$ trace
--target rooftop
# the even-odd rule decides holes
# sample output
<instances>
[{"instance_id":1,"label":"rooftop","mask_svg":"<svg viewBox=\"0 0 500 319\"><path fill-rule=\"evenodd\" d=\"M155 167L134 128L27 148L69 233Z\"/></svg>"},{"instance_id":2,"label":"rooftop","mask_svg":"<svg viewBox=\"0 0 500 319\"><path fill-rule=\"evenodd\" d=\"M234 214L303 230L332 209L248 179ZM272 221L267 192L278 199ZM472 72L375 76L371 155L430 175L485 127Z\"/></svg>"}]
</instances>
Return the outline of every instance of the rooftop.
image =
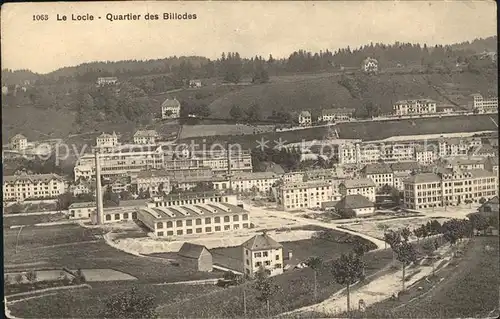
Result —
<instances>
[{"instance_id":1,"label":"rooftop","mask_svg":"<svg viewBox=\"0 0 500 319\"><path fill-rule=\"evenodd\" d=\"M232 180L246 180L265 179L275 179L279 178L278 174L277 174L273 172L253 172L251 173L235 173L232 178Z\"/></svg>"},{"instance_id":2,"label":"rooftop","mask_svg":"<svg viewBox=\"0 0 500 319\"><path fill-rule=\"evenodd\" d=\"M372 179L366 178L359 178L357 179L350 179L346 180L341 183L342 184L348 189L357 188L374 187L376 186Z\"/></svg>"},{"instance_id":3,"label":"rooftop","mask_svg":"<svg viewBox=\"0 0 500 319\"><path fill-rule=\"evenodd\" d=\"M181 247L181 248L178 253L179 256L194 259L198 259L205 248L208 252L209 251L205 246L191 243L187 242L185 242Z\"/></svg>"},{"instance_id":4,"label":"rooftop","mask_svg":"<svg viewBox=\"0 0 500 319\"><path fill-rule=\"evenodd\" d=\"M162 103L161 107L180 107L180 103L176 98L172 99L168 99L168 98Z\"/></svg>"},{"instance_id":5,"label":"rooftop","mask_svg":"<svg viewBox=\"0 0 500 319\"><path fill-rule=\"evenodd\" d=\"M440 182L441 180L440 176L438 174L434 173L420 173L411 176L403 182L414 184L425 183Z\"/></svg>"},{"instance_id":6,"label":"rooftop","mask_svg":"<svg viewBox=\"0 0 500 319\"><path fill-rule=\"evenodd\" d=\"M137 178L145 178L164 177L168 177L171 175L168 171L158 170L150 170L146 171L141 171L137 173Z\"/></svg>"},{"instance_id":7,"label":"rooftop","mask_svg":"<svg viewBox=\"0 0 500 319\"><path fill-rule=\"evenodd\" d=\"M393 172L402 171L406 171L417 170L420 168L420 164L417 162L397 162L390 165L390 167Z\"/></svg>"},{"instance_id":8,"label":"rooftop","mask_svg":"<svg viewBox=\"0 0 500 319\"><path fill-rule=\"evenodd\" d=\"M374 204L370 201L364 196L357 194L353 195L348 195L341 199L335 206L338 209L356 209L361 208L374 207Z\"/></svg>"},{"instance_id":9,"label":"rooftop","mask_svg":"<svg viewBox=\"0 0 500 319\"><path fill-rule=\"evenodd\" d=\"M384 163L376 163L372 164L367 164L362 170L363 173L367 175L374 174L391 174L392 170L390 166Z\"/></svg>"},{"instance_id":10,"label":"rooftop","mask_svg":"<svg viewBox=\"0 0 500 319\"><path fill-rule=\"evenodd\" d=\"M332 108L330 109L323 109L321 112L322 115L342 114L346 114L346 113L350 114L355 112L355 109L351 108Z\"/></svg>"},{"instance_id":11,"label":"rooftop","mask_svg":"<svg viewBox=\"0 0 500 319\"><path fill-rule=\"evenodd\" d=\"M405 104L424 103L436 103L436 101L429 99L410 99L406 100L402 100L398 101L395 103L396 105Z\"/></svg>"},{"instance_id":12,"label":"rooftop","mask_svg":"<svg viewBox=\"0 0 500 319\"><path fill-rule=\"evenodd\" d=\"M296 189L305 188L324 187L330 187L331 185L329 182L320 180L321 181L310 181L304 182L290 183L283 185L282 184L282 189Z\"/></svg>"},{"instance_id":13,"label":"rooftop","mask_svg":"<svg viewBox=\"0 0 500 319\"><path fill-rule=\"evenodd\" d=\"M22 139L26 139L27 138L23 135L21 134L17 134L10 140L15 141Z\"/></svg>"},{"instance_id":14,"label":"rooftop","mask_svg":"<svg viewBox=\"0 0 500 319\"><path fill-rule=\"evenodd\" d=\"M96 203L94 202L81 202L79 203L74 203L69 206L69 209L86 208L92 207L96 207Z\"/></svg>"},{"instance_id":15,"label":"rooftop","mask_svg":"<svg viewBox=\"0 0 500 319\"><path fill-rule=\"evenodd\" d=\"M134 137L157 137L158 135L158 133L154 130L138 130L134 135Z\"/></svg>"},{"instance_id":16,"label":"rooftop","mask_svg":"<svg viewBox=\"0 0 500 319\"><path fill-rule=\"evenodd\" d=\"M282 248L283 246L270 237L267 233L263 233L263 234L256 235L242 244L242 246L250 250L256 250L277 249Z\"/></svg>"},{"instance_id":17,"label":"rooftop","mask_svg":"<svg viewBox=\"0 0 500 319\"><path fill-rule=\"evenodd\" d=\"M42 182L46 183L52 180L64 181L62 177L56 174L22 174L18 175L4 176L4 178L3 182L6 183L13 183L17 182L26 181L33 183L38 182Z\"/></svg>"},{"instance_id":18,"label":"rooftop","mask_svg":"<svg viewBox=\"0 0 500 319\"><path fill-rule=\"evenodd\" d=\"M152 218L156 221L165 220L174 220L182 218L195 218L217 216L247 212L240 207L225 203L210 203L206 204L189 205L170 207L156 207L154 208L140 207L138 212Z\"/></svg>"},{"instance_id":19,"label":"rooftop","mask_svg":"<svg viewBox=\"0 0 500 319\"><path fill-rule=\"evenodd\" d=\"M301 113L300 111L300 116L305 117L311 117L311 113L308 111L302 111Z\"/></svg>"},{"instance_id":20,"label":"rooftop","mask_svg":"<svg viewBox=\"0 0 500 319\"><path fill-rule=\"evenodd\" d=\"M150 200L153 202L160 201L181 200L200 198L205 198L216 197L225 196L223 193L215 191L209 191L205 192L185 192L181 194L171 194L161 197L159 197L159 200L154 199Z\"/></svg>"},{"instance_id":21,"label":"rooftop","mask_svg":"<svg viewBox=\"0 0 500 319\"><path fill-rule=\"evenodd\" d=\"M110 134L103 132L100 136L99 134L98 138L116 138L117 136L117 135L114 131L112 132L114 133Z\"/></svg>"}]
</instances>

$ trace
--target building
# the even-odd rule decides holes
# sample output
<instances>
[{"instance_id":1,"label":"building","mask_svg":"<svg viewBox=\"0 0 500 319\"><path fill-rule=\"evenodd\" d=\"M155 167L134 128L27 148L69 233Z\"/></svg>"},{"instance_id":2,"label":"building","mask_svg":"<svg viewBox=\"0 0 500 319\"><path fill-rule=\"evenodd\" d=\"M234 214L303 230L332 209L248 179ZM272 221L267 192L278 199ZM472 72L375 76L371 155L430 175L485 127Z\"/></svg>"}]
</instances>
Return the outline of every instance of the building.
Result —
<instances>
[{"instance_id":1,"label":"building","mask_svg":"<svg viewBox=\"0 0 500 319\"><path fill-rule=\"evenodd\" d=\"M42 199L55 198L64 193L66 189L65 185L66 185L62 177L56 174L19 174L21 175L4 176L3 181L3 201L22 201L32 199Z\"/></svg>"},{"instance_id":2,"label":"building","mask_svg":"<svg viewBox=\"0 0 500 319\"><path fill-rule=\"evenodd\" d=\"M102 222L106 224L111 223L121 222L123 221L128 222L137 219L137 213L136 208L132 207L132 208L125 209L121 207L112 207L104 209L103 215L103 219L104 218Z\"/></svg>"},{"instance_id":3,"label":"building","mask_svg":"<svg viewBox=\"0 0 500 319\"><path fill-rule=\"evenodd\" d=\"M312 120L311 113L308 111L304 111L300 112L298 119L299 124L302 126L308 126L312 125Z\"/></svg>"},{"instance_id":4,"label":"building","mask_svg":"<svg viewBox=\"0 0 500 319\"><path fill-rule=\"evenodd\" d=\"M100 86L109 85L113 85L117 84L118 80L117 77L98 77L97 81L97 85Z\"/></svg>"},{"instance_id":5,"label":"building","mask_svg":"<svg viewBox=\"0 0 500 319\"><path fill-rule=\"evenodd\" d=\"M70 219L90 219L93 214L96 214L97 208L97 207L95 202L84 202L80 203L74 203L69 206L68 211L68 215Z\"/></svg>"},{"instance_id":6,"label":"building","mask_svg":"<svg viewBox=\"0 0 500 319\"><path fill-rule=\"evenodd\" d=\"M213 268L212 255L211 253L205 246L191 243L185 242L177 254L178 256L177 260L182 269L187 269L197 271L207 272L211 272Z\"/></svg>"},{"instance_id":7,"label":"building","mask_svg":"<svg viewBox=\"0 0 500 319\"><path fill-rule=\"evenodd\" d=\"M457 168L463 170L468 170L479 169L484 170L487 161L485 158L475 157L477 158L471 157L454 157L450 158L442 159L442 163L444 167L449 168Z\"/></svg>"},{"instance_id":8,"label":"building","mask_svg":"<svg viewBox=\"0 0 500 319\"><path fill-rule=\"evenodd\" d=\"M361 68L363 72L368 73L377 73L379 70L379 64L377 60L373 58L369 57L367 57L362 63Z\"/></svg>"},{"instance_id":9,"label":"building","mask_svg":"<svg viewBox=\"0 0 500 319\"><path fill-rule=\"evenodd\" d=\"M355 195L357 194L366 197L370 202L375 202L375 190L376 186L372 179L366 178L360 178L356 179L348 179L339 184L339 188L341 196Z\"/></svg>"},{"instance_id":10,"label":"building","mask_svg":"<svg viewBox=\"0 0 500 319\"><path fill-rule=\"evenodd\" d=\"M271 172L256 172L254 173L238 173L234 174L231 178L231 185L233 190L237 192L245 192L256 191L260 193L265 194L269 192L274 184L278 181L280 177L276 174Z\"/></svg>"},{"instance_id":11,"label":"building","mask_svg":"<svg viewBox=\"0 0 500 319\"><path fill-rule=\"evenodd\" d=\"M100 153L99 156L102 172L101 173L103 177L108 178L119 176L126 176L146 170L155 169L164 169L164 154L160 146L121 145L115 148L112 152ZM81 156L76 163L74 169L75 180L82 178L86 179L95 178L95 155L89 153Z\"/></svg>"},{"instance_id":12,"label":"building","mask_svg":"<svg viewBox=\"0 0 500 319\"><path fill-rule=\"evenodd\" d=\"M10 145L12 149L20 151L27 149L28 145L27 138L21 134L16 134L11 140Z\"/></svg>"},{"instance_id":13,"label":"building","mask_svg":"<svg viewBox=\"0 0 500 319\"><path fill-rule=\"evenodd\" d=\"M201 80L190 80L189 83L189 87L192 88L198 88L202 87L202 83Z\"/></svg>"},{"instance_id":14,"label":"building","mask_svg":"<svg viewBox=\"0 0 500 319\"><path fill-rule=\"evenodd\" d=\"M172 237L190 235L196 235L197 237L201 235L250 228L250 222L249 213L242 208L225 202L212 202L208 203L203 203L189 204L165 207L166 206L141 208L137 210L137 218L143 222L157 237Z\"/></svg>"},{"instance_id":15,"label":"building","mask_svg":"<svg viewBox=\"0 0 500 319\"><path fill-rule=\"evenodd\" d=\"M118 141L118 137L116 133L114 131L112 134L108 134L103 132L101 135L96 138L96 147L100 149L102 151L108 151L106 152L112 151L119 145Z\"/></svg>"},{"instance_id":16,"label":"building","mask_svg":"<svg viewBox=\"0 0 500 319\"><path fill-rule=\"evenodd\" d=\"M215 173L224 173L228 171L228 163L230 163L230 170L233 172L252 172L252 160L250 151L245 150L239 151L235 150L231 150L229 154L227 150L210 150L208 151L200 151L188 152L184 155L180 156L175 154L176 153L165 152L165 170L181 170L209 168Z\"/></svg>"},{"instance_id":17,"label":"building","mask_svg":"<svg viewBox=\"0 0 500 319\"><path fill-rule=\"evenodd\" d=\"M283 246L277 242L264 232L263 234L256 235L242 244L244 268L244 273L252 278L259 269L264 268L267 273L271 276L282 274L284 269L283 254Z\"/></svg>"},{"instance_id":18,"label":"building","mask_svg":"<svg viewBox=\"0 0 500 319\"><path fill-rule=\"evenodd\" d=\"M134 134L133 141L134 139L134 144L141 144L152 145L156 144L156 143L159 138L159 134L154 130L139 130Z\"/></svg>"},{"instance_id":19,"label":"building","mask_svg":"<svg viewBox=\"0 0 500 319\"><path fill-rule=\"evenodd\" d=\"M479 169L469 170L463 170L455 169L442 169L437 173L420 173L409 177L404 183L404 202L406 207L413 209L419 209L463 204L467 201L477 202L482 198L490 199L498 194L497 183L497 176L491 172Z\"/></svg>"},{"instance_id":20,"label":"building","mask_svg":"<svg viewBox=\"0 0 500 319\"><path fill-rule=\"evenodd\" d=\"M72 192L74 196L93 193L95 192L95 181L89 181L81 179L74 185L70 186L70 192Z\"/></svg>"},{"instance_id":21,"label":"building","mask_svg":"<svg viewBox=\"0 0 500 319\"><path fill-rule=\"evenodd\" d=\"M149 190L151 196L156 196L160 195L169 194L171 190L170 177L169 172L161 170L151 170L147 171L141 171L136 174L132 179L132 184L136 185L137 192Z\"/></svg>"},{"instance_id":22,"label":"building","mask_svg":"<svg viewBox=\"0 0 500 319\"><path fill-rule=\"evenodd\" d=\"M181 106L179 101L175 98L173 100L169 99L167 99L162 103L161 108L162 115L162 119L170 119L179 118L180 116L180 112Z\"/></svg>"},{"instance_id":23,"label":"building","mask_svg":"<svg viewBox=\"0 0 500 319\"><path fill-rule=\"evenodd\" d=\"M393 106L393 113L399 116L421 114L432 114L437 113L436 107L437 103L435 101L428 99L416 99L414 100L403 100L396 102Z\"/></svg>"},{"instance_id":24,"label":"building","mask_svg":"<svg viewBox=\"0 0 500 319\"><path fill-rule=\"evenodd\" d=\"M498 219L500 209L499 204L499 198L500 197L496 196L484 203L478 208L479 213L486 217L495 217L495 215Z\"/></svg>"},{"instance_id":25,"label":"building","mask_svg":"<svg viewBox=\"0 0 500 319\"><path fill-rule=\"evenodd\" d=\"M284 184L291 183L296 183L303 182L304 178L305 172L301 171L291 171L293 172L288 172L284 174L283 173L282 180Z\"/></svg>"},{"instance_id":26,"label":"building","mask_svg":"<svg viewBox=\"0 0 500 319\"><path fill-rule=\"evenodd\" d=\"M335 108L331 109L325 109L321 111L321 115L319 120L325 122L346 121L350 121L352 118L355 111L355 109L349 108Z\"/></svg>"},{"instance_id":27,"label":"building","mask_svg":"<svg viewBox=\"0 0 500 319\"><path fill-rule=\"evenodd\" d=\"M388 164L384 163L378 163L374 164L367 164L361 171L361 177L368 178L372 179L375 184L377 189L379 189L386 185L393 186L394 184L394 174L391 168Z\"/></svg>"},{"instance_id":28,"label":"building","mask_svg":"<svg viewBox=\"0 0 500 319\"><path fill-rule=\"evenodd\" d=\"M402 192L404 189L404 185L403 181L409 177L412 174L418 173L421 169L421 165L417 162L399 162L397 163L392 163L390 166L393 172L393 181L394 179L393 187Z\"/></svg>"},{"instance_id":29,"label":"building","mask_svg":"<svg viewBox=\"0 0 500 319\"><path fill-rule=\"evenodd\" d=\"M480 94L472 94L473 102L473 107L476 112L481 113L494 113L498 112L498 97L491 97L487 99L483 98L484 97Z\"/></svg>"},{"instance_id":30,"label":"building","mask_svg":"<svg viewBox=\"0 0 500 319\"><path fill-rule=\"evenodd\" d=\"M129 191L131 188L130 177L126 176L115 176L117 177L113 177L109 186L110 187L112 192L118 194L125 191Z\"/></svg>"},{"instance_id":31,"label":"building","mask_svg":"<svg viewBox=\"0 0 500 319\"><path fill-rule=\"evenodd\" d=\"M348 195L343 197L335 206L336 211L343 216L352 216L352 215L356 217L369 215L375 213L375 207L374 203L369 200L364 196L357 194L353 195Z\"/></svg>"},{"instance_id":32,"label":"building","mask_svg":"<svg viewBox=\"0 0 500 319\"><path fill-rule=\"evenodd\" d=\"M204 192L200 193L195 192L191 193L175 194L169 194L169 195L153 197L147 204L147 207L151 208L160 207L166 207L188 205L200 204L219 203L225 203L233 205L237 205L238 201L236 195L224 194L219 192L213 191L208 192Z\"/></svg>"},{"instance_id":33,"label":"building","mask_svg":"<svg viewBox=\"0 0 500 319\"><path fill-rule=\"evenodd\" d=\"M467 156L470 152L470 151L481 147L482 143L480 138L461 139L459 138L441 138L437 141L438 149L438 156L442 158L442 157L463 156Z\"/></svg>"},{"instance_id":34,"label":"building","mask_svg":"<svg viewBox=\"0 0 500 319\"><path fill-rule=\"evenodd\" d=\"M277 192L278 200L278 204L280 208L287 211L290 210L298 210L308 208L321 208L321 202L331 201L334 196L331 183L326 181L311 181L309 182L287 183L279 186Z\"/></svg>"},{"instance_id":35,"label":"building","mask_svg":"<svg viewBox=\"0 0 500 319\"><path fill-rule=\"evenodd\" d=\"M415 158L415 145L412 143L391 143L380 145L380 160L388 163L393 162L400 162L413 161ZM374 159L370 159L372 163Z\"/></svg>"},{"instance_id":36,"label":"building","mask_svg":"<svg viewBox=\"0 0 500 319\"><path fill-rule=\"evenodd\" d=\"M417 145L415 148L415 153L414 157L416 161L420 164L424 165L428 165L434 163L438 158L437 146L435 150L429 149L421 145Z\"/></svg>"}]
</instances>

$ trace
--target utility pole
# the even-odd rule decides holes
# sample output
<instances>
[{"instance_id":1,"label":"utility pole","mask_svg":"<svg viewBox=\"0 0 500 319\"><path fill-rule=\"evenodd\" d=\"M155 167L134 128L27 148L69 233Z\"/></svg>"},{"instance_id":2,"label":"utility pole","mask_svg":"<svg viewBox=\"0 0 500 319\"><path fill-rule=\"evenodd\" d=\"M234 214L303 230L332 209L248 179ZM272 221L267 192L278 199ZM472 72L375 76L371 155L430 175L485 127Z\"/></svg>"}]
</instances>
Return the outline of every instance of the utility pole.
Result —
<instances>
[{"instance_id":1,"label":"utility pole","mask_svg":"<svg viewBox=\"0 0 500 319\"><path fill-rule=\"evenodd\" d=\"M15 254L17 254L18 250L18 242L20 234L24 226L25 225L21 225L18 233L16 239Z\"/></svg>"}]
</instances>

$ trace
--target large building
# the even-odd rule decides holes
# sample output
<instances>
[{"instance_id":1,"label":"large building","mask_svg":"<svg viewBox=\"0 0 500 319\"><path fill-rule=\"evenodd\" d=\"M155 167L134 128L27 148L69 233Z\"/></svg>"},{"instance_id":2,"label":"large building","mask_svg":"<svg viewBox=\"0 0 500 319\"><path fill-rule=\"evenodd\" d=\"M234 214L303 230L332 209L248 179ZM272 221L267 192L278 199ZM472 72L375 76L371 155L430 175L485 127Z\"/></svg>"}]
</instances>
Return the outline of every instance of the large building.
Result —
<instances>
[{"instance_id":1,"label":"large building","mask_svg":"<svg viewBox=\"0 0 500 319\"><path fill-rule=\"evenodd\" d=\"M66 184L62 177L56 174L19 174L21 175L4 176L3 183L3 201L22 201L30 199L44 199L55 198L65 192L66 188Z\"/></svg>"},{"instance_id":2,"label":"large building","mask_svg":"<svg viewBox=\"0 0 500 319\"><path fill-rule=\"evenodd\" d=\"M374 203L364 196L357 194L353 195L348 195L343 197L335 206L336 211L342 216L351 216L351 214L356 217L370 215L375 212L375 207Z\"/></svg>"},{"instance_id":3,"label":"large building","mask_svg":"<svg viewBox=\"0 0 500 319\"><path fill-rule=\"evenodd\" d=\"M13 150L16 150L21 151L27 149L28 145L27 138L21 134L16 134L11 140L10 145Z\"/></svg>"},{"instance_id":4,"label":"large building","mask_svg":"<svg viewBox=\"0 0 500 319\"><path fill-rule=\"evenodd\" d=\"M90 219L93 214L96 214L97 206L95 202L81 202L79 203L74 203L69 206L68 211L68 215L70 219Z\"/></svg>"},{"instance_id":5,"label":"large building","mask_svg":"<svg viewBox=\"0 0 500 319\"><path fill-rule=\"evenodd\" d=\"M134 139L134 144L141 144L152 145L156 144L157 141L159 137L159 134L154 130L139 130L134 134L133 141Z\"/></svg>"},{"instance_id":6,"label":"large building","mask_svg":"<svg viewBox=\"0 0 500 319\"><path fill-rule=\"evenodd\" d=\"M355 195L361 195L365 197L372 202L375 202L375 190L376 186L372 179L366 178L359 178L357 179L348 179L340 183L339 188L340 193L342 196Z\"/></svg>"},{"instance_id":7,"label":"large building","mask_svg":"<svg viewBox=\"0 0 500 319\"><path fill-rule=\"evenodd\" d=\"M498 112L498 97L491 97L488 99L482 98L484 97L480 94L474 94L472 95L473 99L473 108L479 113L494 113Z\"/></svg>"},{"instance_id":8,"label":"large building","mask_svg":"<svg viewBox=\"0 0 500 319\"><path fill-rule=\"evenodd\" d=\"M227 172L228 170L228 163L230 163L230 170L234 172L238 171L243 172L252 172L252 161L250 151L243 150L243 151L230 150L229 156L227 150L212 150L210 151L200 151L188 152L182 156L176 156L175 153L165 152L165 170L178 170L199 169L205 167L209 167L214 173Z\"/></svg>"},{"instance_id":9,"label":"large building","mask_svg":"<svg viewBox=\"0 0 500 319\"><path fill-rule=\"evenodd\" d=\"M132 184L135 185L138 191L142 190L144 191L149 190L151 196L155 196L170 193L171 189L169 173L167 171L159 170L150 170L148 171L141 171L136 174L132 179Z\"/></svg>"},{"instance_id":10,"label":"large building","mask_svg":"<svg viewBox=\"0 0 500 319\"><path fill-rule=\"evenodd\" d=\"M108 134L103 132L101 135L96 138L96 148L97 148L102 151L111 152L119 145L118 138L117 134L114 131L112 134Z\"/></svg>"},{"instance_id":11,"label":"large building","mask_svg":"<svg viewBox=\"0 0 500 319\"><path fill-rule=\"evenodd\" d=\"M108 152L99 154L102 172L102 176L108 178L116 176L124 176L141 171L153 169L164 169L164 154L160 146L122 145L114 149L113 152ZM82 156L75 165L74 170L75 180L82 178L86 179L95 178L95 155L89 153Z\"/></svg>"},{"instance_id":12,"label":"large building","mask_svg":"<svg viewBox=\"0 0 500 319\"><path fill-rule=\"evenodd\" d=\"M442 169L437 173L420 173L412 176L404 181L404 202L407 208L417 209L464 204L468 201L477 202L482 198L489 199L498 194L497 183L497 176L492 172L480 169L469 170L451 169Z\"/></svg>"},{"instance_id":13,"label":"large building","mask_svg":"<svg viewBox=\"0 0 500 319\"><path fill-rule=\"evenodd\" d=\"M231 187L233 191L240 192L246 192L255 191L261 193L266 193L270 192L273 186L280 178L280 176L272 172L257 172L253 173L238 173L234 174L231 178ZM216 189L224 189L229 188L229 180L225 179L222 181L214 183L217 185Z\"/></svg>"},{"instance_id":14,"label":"large building","mask_svg":"<svg viewBox=\"0 0 500 319\"><path fill-rule=\"evenodd\" d=\"M157 237L170 237L190 235L197 235L208 234L250 228L250 222L249 213L240 207L224 202L211 202L209 203L202 203L179 205L167 207L164 206L151 208L150 207L142 208L137 211L137 218L143 222Z\"/></svg>"},{"instance_id":15,"label":"large building","mask_svg":"<svg viewBox=\"0 0 500 319\"><path fill-rule=\"evenodd\" d=\"M321 115L319 119L319 120L325 122L346 121L350 121L352 118L355 111L355 109L349 108L333 108L331 109L324 109L321 111Z\"/></svg>"},{"instance_id":16,"label":"large building","mask_svg":"<svg viewBox=\"0 0 500 319\"><path fill-rule=\"evenodd\" d=\"M297 210L309 208L321 208L321 204L324 202L331 201L334 196L331 183L327 181L312 181L308 182L289 183L280 185L277 191L278 201L280 208L287 211L290 210Z\"/></svg>"},{"instance_id":17,"label":"large building","mask_svg":"<svg viewBox=\"0 0 500 319\"><path fill-rule=\"evenodd\" d=\"M173 100L169 99L167 99L162 103L161 108L162 115L162 119L170 119L179 118L180 116L180 112L181 106L179 101L175 98Z\"/></svg>"},{"instance_id":18,"label":"large building","mask_svg":"<svg viewBox=\"0 0 500 319\"><path fill-rule=\"evenodd\" d=\"M200 193L192 192L194 193L172 194L161 196L154 197L147 203L147 207L151 208L160 207L166 207L188 205L198 204L219 203L225 203L233 205L237 205L238 201L236 195L226 194L220 192L212 191Z\"/></svg>"},{"instance_id":19,"label":"large building","mask_svg":"<svg viewBox=\"0 0 500 319\"><path fill-rule=\"evenodd\" d=\"M245 274L251 277L254 277L255 273L262 268L271 276L277 275L283 273L284 266L283 255L283 246L265 233L256 235L242 244L244 268Z\"/></svg>"},{"instance_id":20,"label":"large building","mask_svg":"<svg viewBox=\"0 0 500 319\"><path fill-rule=\"evenodd\" d=\"M418 99L414 100L403 100L396 102L393 106L394 115L398 115L402 116L406 115L425 114L431 114L436 113L436 102L432 100L428 99Z\"/></svg>"},{"instance_id":21,"label":"large building","mask_svg":"<svg viewBox=\"0 0 500 319\"><path fill-rule=\"evenodd\" d=\"M117 84L118 80L117 77L99 77L97 80L97 84L98 86L113 85Z\"/></svg>"},{"instance_id":22,"label":"large building","mask_svg":"<svg viewBox=\"0 0 500 319\"><path fill-rule=\"evenodd\" d=\"M304 111L300 112L298 119L299 124L302 126L309 126L312 124L312 120L311 113L308 111Z\"/></svg>"},{"instance_id":23,"label":"large building","mask_svg":"<svg viewBox=\"0 0 500 319\"><path fill-rule=\"evenodd\" d=\"M394 174L391 168L388 164L384 163L377 163L375 164L367 164L361 171L362 177L371 179L375 184L377 189L379 189L386 185L393 186L394 184Z\"/></svg>"}]
</instances>

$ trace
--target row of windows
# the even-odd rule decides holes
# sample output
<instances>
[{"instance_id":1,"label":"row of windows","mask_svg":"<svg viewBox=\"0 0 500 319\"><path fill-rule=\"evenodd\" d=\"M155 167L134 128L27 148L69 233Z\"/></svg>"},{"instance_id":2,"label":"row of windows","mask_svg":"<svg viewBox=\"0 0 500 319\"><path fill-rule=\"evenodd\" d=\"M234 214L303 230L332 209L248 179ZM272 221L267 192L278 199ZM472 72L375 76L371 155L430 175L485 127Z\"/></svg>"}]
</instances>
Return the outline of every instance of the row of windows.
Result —
<instances>
[{"instance_id":1,"label":"row of windows","mask_svg":"<svg viewBox=\"0 0 500 319\"><path fill-rule=\"evenodd\" d=\"M263 263L260 261L254 263L256 269L257 268L263 265ZM264 267L265 266L269 266L271 265L271 261L264 261ZM275 264L275 266L274 267L278 269L282 268L282 265L280 264ZM247 265L250 265L249 262L248 258L246 261Z\"/></svg>"},{"instance_id":2,"label":"row of windows","mask_svg":"<svg viewBox=\"0 0 500 319\"><path fill-rule=\"evenodd\" d=\"M156 208L157 207L166 206L177 206L191 204L199 204L211 202L228 202L228 197L216 197L214 198L198 198L187 200L175 200L155 203Z\"/></svg>"},{"instance_id":3,"label":"row of windows","mask_svg":"<svg viewBox=\"0 0 500 319\"><path fill-rule=\"evenodd\" d=\"M193 229L186 229L186 230L185 234L183 230L177 230L176 233L178 236L186 234L187 235L193 234ZM198 234L203 233L203 228L196 228L195 230L194 228L194 233ZM215 232L222 231L222 227L220 226L216 226L213 228ZM156 235L160 237L165 236L165 232L164 231L160 231L156 233L158 234ZM211 227L205 227L205 233L208 233L213 232ZM231 225L224 225L224 230L226 231L231 230ZM168 236L172 236L174 235L174 231L167 231L166 234ZM235 230L240 228L240 224L234 224L233 227ZM241 225L244 228L248 228L250 224L246 223L245 223Z\"/></svg>"},{"instance_id":4,"label":"row of windows","mask_svg":"<svg viewBox=\"0 0 500 319\"><path fill-rule=\"evenodd\" d=\"M299 199L299 195L303 195L304 196L300 196L301 198L303 197L307 197L307 193L303 193L305 194L295 194L295 198L297 199L298 197ZM313 197L315 196L314 193L312 193L309 195ZM318 193L317 191L316 196L320 196L319 191ZM290 198L290 195L286 195L286 198ZM324 192L321 192L321 195L325 195Z\"/></svg>"},{"instance_id":5,"label":"row of windows","mask_svg":"<svg viewBox=\"0 0 500 319\"><path fill-rule=\"evenodd\" d=\"M183 221L178 219L175 223L177 228L178 227L183 227ZM166 228L172 228L173 226L173 221L167 221L166 224ZM202 224L202 220L203 219L199 218L194 220L196 225L200 225ZM207 217L206 219L205 217L205 224L211 224L212 219L211 217ZM214 217L214 223L221 223L221 217ZM225 223L230 222L230 217L232 216L223 216L224 220ZM193 220L186 220L186 226L192 226L193 222ZM165 223L161 222L157 222L157 228L161 229ZM233 221L235 222L239 221L239 215L233 215ZM243 221L248 220L248 214L244 214L243 213L242 218Z\"/></svg>"},{"instance_id":6,"label":"row of windows","mask_svg":"<svg viewBox=\"0 0 500 319\"><path fill-rule=\"evenodd\" d=\"M270 254L266 251L262 252L254 252L254 258L268 257L269 255ZM275 260L280 260L280 255L278 254L275 255ZM249 251L247 250L245 250L245 252L247 256L249 255Z\"/></svg>"},{"instance_id":7,"label":"row of windows","mask_svg":"<svg viewBox=\"0 0 500 319\"><path fill-rule=\"evenodd\" d=\"M107 221L111 221L112 219L113 214L106 214L105 216L105 220ZM123 217L122 219L126 220L129 219L129 213L123 213ZM114 214L114 220L119 220L121 219L119 213L115 213L117 214ZM132 218L135 219L137 218L136 214L134 211L132 214Z\"/></svg>"}]
</instances>

